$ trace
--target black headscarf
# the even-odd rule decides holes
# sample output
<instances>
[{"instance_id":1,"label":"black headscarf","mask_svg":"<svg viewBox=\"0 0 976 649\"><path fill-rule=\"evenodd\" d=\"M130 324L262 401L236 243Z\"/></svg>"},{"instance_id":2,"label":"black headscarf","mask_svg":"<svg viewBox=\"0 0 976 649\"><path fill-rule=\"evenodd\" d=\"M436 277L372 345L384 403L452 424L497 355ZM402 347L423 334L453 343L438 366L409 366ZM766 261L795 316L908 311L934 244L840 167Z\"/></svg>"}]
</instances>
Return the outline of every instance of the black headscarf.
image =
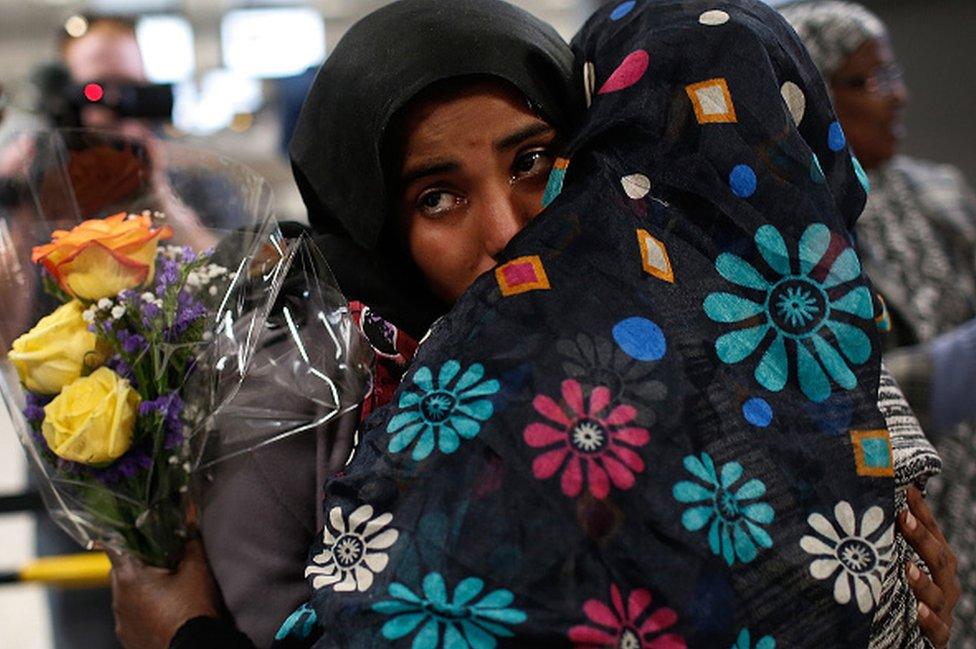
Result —
<instances>
[{"instance_id":1,"label":"black headscarf","mask_svg":"<svg viewBox=\"0 0 976 649\"><path fill-rule=\"evenodd\" d=\"M294 175L307 207L310 224L321 234L319 241L346 296L360 300L413 335L422 334L433 320L448 309L431 294L420 276L393 240L396 234L389 217L389 185L384 175L384 137L393 117L424 89L443 80L484 74L507 81L523 93L535 110L558 130L567 130L575 120L579 93L573 91L571 50L552 27L523 11L500 0L401 0L374 12L353 26L344 36L318 74L303 108L290 148Z\"/></svg>"},{"instance_id":2,"label":"black headscarf","mask_svg":"<svg viewBox=\"0 0 976 649\"><path fill-rule=\"evenodd\" d=\"M880 353L873 296L849 234L866 195L822 81L794 32L775 11L757 0L627 0L597 12L574 43L593 101L575 139L562 193L509 243L495 272L482 275L432 329L391 402L375 411L363 425L356 457L326 488L323 533L306 566L315 618L323 633L317 649L387 645L419 649L547 646L721 647L866 647L879 630L896 646L915 646L901 634L919 632L911 617L898 617L889 604L909 597L903 545L895 544L893 446L878 404Z\"/></svg>"}]
</instances>

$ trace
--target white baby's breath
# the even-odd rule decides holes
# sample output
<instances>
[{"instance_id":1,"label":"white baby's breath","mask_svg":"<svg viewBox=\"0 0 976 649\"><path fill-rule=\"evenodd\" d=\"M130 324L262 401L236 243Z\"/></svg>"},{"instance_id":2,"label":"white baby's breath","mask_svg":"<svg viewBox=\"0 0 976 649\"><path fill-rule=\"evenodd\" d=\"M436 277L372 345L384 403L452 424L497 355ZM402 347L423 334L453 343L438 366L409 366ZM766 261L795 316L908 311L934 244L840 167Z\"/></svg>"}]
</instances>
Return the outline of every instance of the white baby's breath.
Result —
<instances>
[{"instance_id":1,"label":"white baby's breath","mask_svg":"<svg viewBox=\"0 0 976 649\"><path fill-rule=\"evenodd\" d=\"M113 306L113 301L108 298L101 298L97 304L98 309L106 311L110 310Z\"/></svg>"},{"instance_id":2,"label":"white baby's breath","mask_svg":"<svg viewBox=\"0 0 976 649\"><path fill-rule=\"evenodd\" d=\"M126 307L119 305L112 308L111 313L112 318L116 320L120 319L124 316L126 312Z\"/></svg>"},{"instance_id":3,"label":"white baby's breath","mask_svg":"<svg viewBox=\"0 0 976 649\"><path fill-rule=\"evenodd\" d=\"M159 255L167 259L176 259L182 255L182 249L180 246L168 245L158 247L157 251Z\"/></svg>"}]
</instances>

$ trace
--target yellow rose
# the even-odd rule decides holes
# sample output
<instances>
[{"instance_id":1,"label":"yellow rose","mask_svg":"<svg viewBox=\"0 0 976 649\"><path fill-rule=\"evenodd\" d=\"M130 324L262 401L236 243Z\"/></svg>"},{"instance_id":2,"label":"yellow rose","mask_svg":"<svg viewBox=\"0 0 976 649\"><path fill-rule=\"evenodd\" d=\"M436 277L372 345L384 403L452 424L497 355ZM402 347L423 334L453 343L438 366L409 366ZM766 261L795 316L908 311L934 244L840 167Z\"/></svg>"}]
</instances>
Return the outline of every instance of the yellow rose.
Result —
<instances>
[{"instance_id":1,"label":"yellow rose","mask_svg":"<svg viewBox=\"0 0 976 649\"><path fill-rule=\"evenodd\" d=\"M42 426L42 433L49 447L56 455L67 460L87 464L101 464L115 460L130 448L138 409L141 398L129 383L111 370L103 367L86 377L80 378L68 386L50 403L44 408L45 416Z\"/></svg>"},{"instance_id":2,"label":"yellow rose","mask_svg":"<svg viewBox=\"0 0 976 649\"><path fill-rule=\"evenodd\" d=\"M16 369L21 380L28 390L43 394L57 394L67 385L78 379L85 367L94 368L104 363L104 355L97 350L97 336L87 329L87 325L82 316L85 307L78 301L72 301L61 306L52 313L40 320L32 329L15 340L8 357Z\"/></svg>"},{"instance_id":3,"label":"yellow rose","mask_svg":"<svg viewBox=\"0 0 976 649\"><path fill-rule=\"evenodd\" d=\"M149 216L128 217L124 212L109 217L85 221L69 231L58 230L53 233L51 243L33 248L31 261L43 264L62 289L73 296L92 301L116 295L123 290L135 288L151 282L153 278L158 241L172 237L172 230L167 226L155 229Z\"/></svg>"}]
</instances>

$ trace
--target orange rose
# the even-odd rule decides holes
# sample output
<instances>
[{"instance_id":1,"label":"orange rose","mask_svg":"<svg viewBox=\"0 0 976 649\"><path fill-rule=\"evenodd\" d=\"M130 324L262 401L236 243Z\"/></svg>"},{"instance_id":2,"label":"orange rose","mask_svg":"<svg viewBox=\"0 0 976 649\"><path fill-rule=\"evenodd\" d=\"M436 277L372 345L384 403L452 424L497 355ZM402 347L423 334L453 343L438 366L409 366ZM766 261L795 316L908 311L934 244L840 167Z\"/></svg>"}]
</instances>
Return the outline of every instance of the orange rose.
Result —
<instances>
[{"instance_id":1,"label":"orange rose","mask_svg":"<svg viewBox=\"0 0 976 649\"><path fill-rule=\"evenodd\" d=\"M171 238L172 230L167 226L153 229L151 217L139 216L130 219L125 212L105 218L84 221L70 231L54 231L51 243L33 248L32 259L33 263L42 263L65 292L79 298L93 301L105 297L113 297L123 290L141 286L153 281L156 252L159 240Z\"/></svg>"}]
</instances>

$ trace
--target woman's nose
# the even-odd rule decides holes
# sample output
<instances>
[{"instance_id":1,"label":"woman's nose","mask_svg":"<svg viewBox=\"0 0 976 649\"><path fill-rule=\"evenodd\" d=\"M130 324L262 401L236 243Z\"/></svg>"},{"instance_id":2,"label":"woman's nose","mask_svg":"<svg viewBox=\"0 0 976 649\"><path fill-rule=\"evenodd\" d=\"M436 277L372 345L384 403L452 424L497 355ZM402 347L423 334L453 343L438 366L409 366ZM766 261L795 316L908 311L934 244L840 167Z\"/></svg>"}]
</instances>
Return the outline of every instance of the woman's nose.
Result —
<instances>
[{"instance_id":1,"label":"woman's nose","mask_svg":"<svg viewBox=\"0 0 976 649\"><path fill-rule=\"evenodd\" d=\"M889 93L890 99L896 107L901 108L907 104L909 99L909 92L906 84L902 80L897 80L891 87Z\"/></svg>"},{"instance_id":2,"label":"woman's nose","mask_svg":"<svg viewBox=\"0 0 976 649\"><path fill-rule=\"evenodd\" d=\"M534 216L518 198L512 190L511 186L506 183L504 187L495 188L487 197L485 202L481 220L481 234L485 252L493 258L497 258L510 241Z\"/></svg>"}]
</instances>

